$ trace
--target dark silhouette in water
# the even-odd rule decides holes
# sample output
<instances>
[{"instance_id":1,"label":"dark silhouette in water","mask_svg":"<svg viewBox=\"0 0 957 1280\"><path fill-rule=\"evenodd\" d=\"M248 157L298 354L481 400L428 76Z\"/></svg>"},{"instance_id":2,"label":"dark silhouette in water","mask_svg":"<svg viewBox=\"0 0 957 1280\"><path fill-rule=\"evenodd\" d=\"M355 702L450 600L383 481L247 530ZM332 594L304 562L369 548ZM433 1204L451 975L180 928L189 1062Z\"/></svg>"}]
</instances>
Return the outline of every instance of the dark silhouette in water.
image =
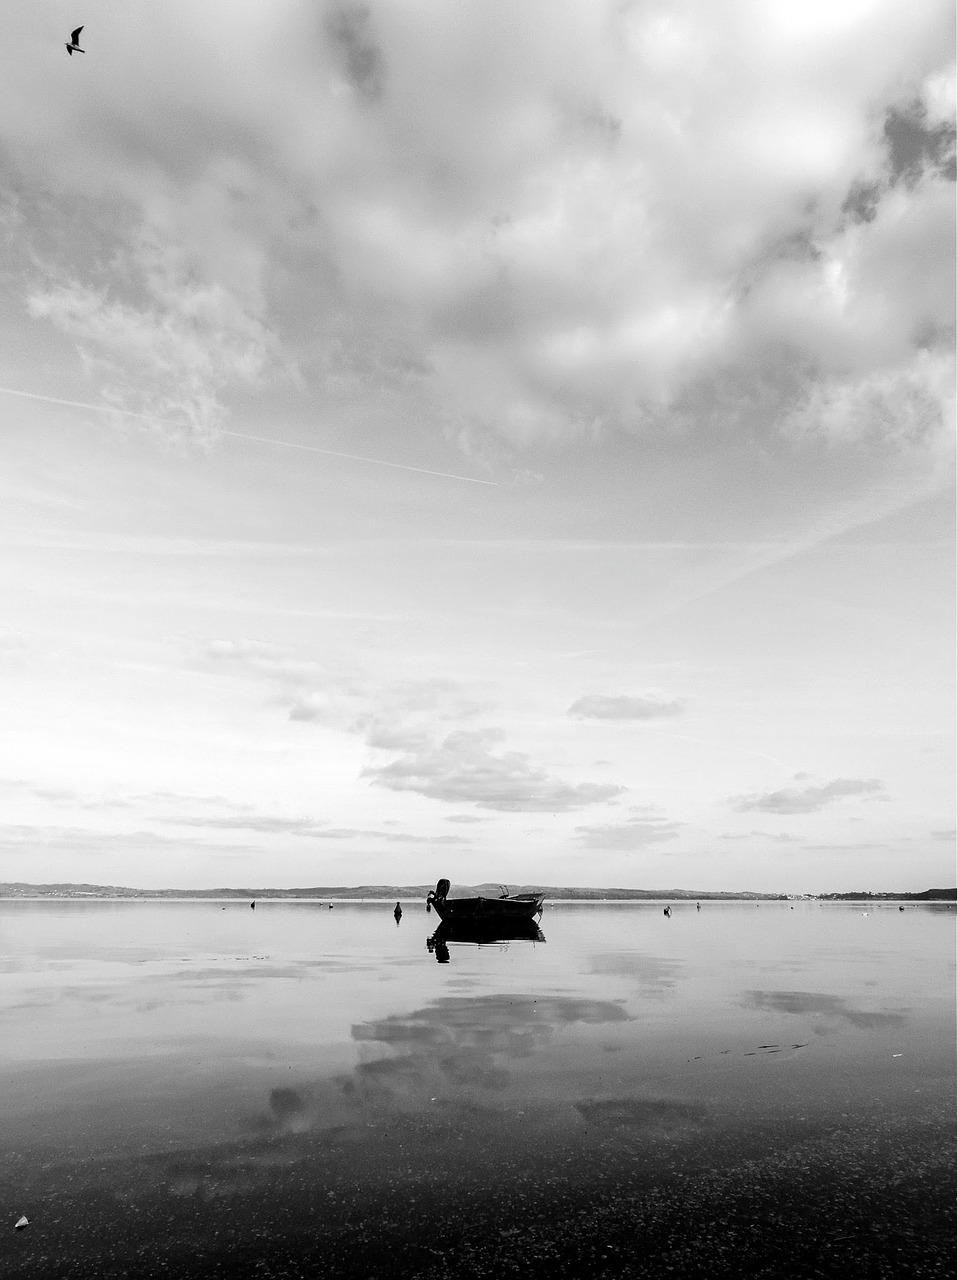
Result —
<instances>
[{"instance_id":1,"label":"dark silhouette in water","mask_svg":"<svg viewBox=\"0 0 957 1280\"><path fill-rule=\"evenodd\" d=\"M663 908L663 915L670 918L672 913L672 909L671 909L670 905Z\"/></svg>"},{"instance_id":2,"label":"dark silhouette in water","mask_svg":"<svg viewBox=\"0 0 957 1280\"><path fill-rule=\"evenodd\" d=\"M427 949L434 954L439 963L450 963L449 943L463 943L477 945L523 941L544 943L546 939L538 924L532 920L518 918L511 920L496 920L453 922L444 920L426 941Z\"/></svg>"},{"instance_id":3,"label":"dark silhouette in water","mask_svg":"<svg viewBox=\"0 0 957 1280\"><path fill-rule=\"evenodd\" d=\"M446 941L433 935L427 941L427 947L429 951L435 954L436 961L441 964L448 964L450 961L450 952Z\"/></svg>"},{"instance_id":4,"label":"dark silhouette in water","mask_svg":"<svg viewBox=\"0 0 957 1280\"><path fill-rule=\"evenodd\" d=\"M501 893L495 898L481 894L469 897L449 898L450 882L447 878L441 878L426 897L426 908L434 907L443 922L456 921L529 920L541 917L544 903L544 895L536 892L511 895L505 886L501 886Z\"/></svg>"},{"instance_id":5,"label":"dark silhouette in water","mask_svg":"<svg viewBox=\"0 0 957 1280\"><path fill-rule=\"evenodd\" d=\"M253 900L250 904L250 909L255 909L256 904Z\"/></svg>"},{"instance_id":6,"label":"dark silhouette in water","mask_svg":"<svg viewBox=\"0 0 957 1280\"><path fill-rule=\"evenodd\" d=\"M403 913L401 905L397 900L393 913L397 924L398 924L401 918Z\"/></svg>"}]
</instances>

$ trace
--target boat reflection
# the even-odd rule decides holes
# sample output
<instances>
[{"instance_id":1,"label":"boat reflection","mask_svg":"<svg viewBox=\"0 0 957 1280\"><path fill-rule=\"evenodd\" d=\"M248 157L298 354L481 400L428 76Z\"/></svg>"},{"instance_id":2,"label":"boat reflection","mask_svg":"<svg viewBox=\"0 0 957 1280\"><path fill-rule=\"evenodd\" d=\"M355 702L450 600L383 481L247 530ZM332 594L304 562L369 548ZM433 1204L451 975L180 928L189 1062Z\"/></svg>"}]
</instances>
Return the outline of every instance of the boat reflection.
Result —
<instances>
[{"instance_id":1,"label":"boat reflection","mask_svg":"<svg viewBox=\"0 0 957 1280\"><path fill-rule=\"evenodd\" d=\"M544 943L546 939L540 927L534 920L517 918L513 919L501 918L481 921L443 921L426 942L428 951L434 954L438 963L450 963L449 944L487 945L515 941L527 941Z\"/></svg>"}]
</instances>

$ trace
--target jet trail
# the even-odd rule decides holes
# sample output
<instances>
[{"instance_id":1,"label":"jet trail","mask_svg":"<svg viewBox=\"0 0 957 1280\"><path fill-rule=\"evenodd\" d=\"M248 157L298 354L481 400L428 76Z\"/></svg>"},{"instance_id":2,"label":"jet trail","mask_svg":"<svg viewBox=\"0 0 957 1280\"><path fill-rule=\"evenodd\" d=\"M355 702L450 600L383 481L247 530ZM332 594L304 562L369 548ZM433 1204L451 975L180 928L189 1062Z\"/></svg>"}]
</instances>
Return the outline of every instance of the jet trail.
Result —
<instances>
[{"instance_id":1,"label":"jet trail","mask_svg":"<svg viewBox=\"0 0 957 1280\"><path fill-rule=\"evenodd\" d=\"M317 446L255 435L222 428L213 428L214 433L263 444L311 452L317 454L393 468L436 477L495 487L497 482L478 478L446 473L391 461L322 448ZM112 413L124 416L182 428L186 425L180 421L162 418L152 414L143 413L108 405L99 405L42 395L15 389L0 387L0 393L47 403L104 413Z\"/></svg>"}]
</instances>

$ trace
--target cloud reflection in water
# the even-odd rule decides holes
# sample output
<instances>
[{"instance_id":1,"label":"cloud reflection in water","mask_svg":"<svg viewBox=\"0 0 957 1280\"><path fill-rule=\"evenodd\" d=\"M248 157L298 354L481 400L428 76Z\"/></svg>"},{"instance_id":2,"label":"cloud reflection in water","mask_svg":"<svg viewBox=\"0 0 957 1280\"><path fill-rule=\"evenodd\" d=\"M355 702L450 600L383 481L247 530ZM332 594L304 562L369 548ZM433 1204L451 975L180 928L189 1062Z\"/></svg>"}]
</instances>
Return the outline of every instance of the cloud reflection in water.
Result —
<instances>
[{"instance_id":1,"label":"cloud reflection in water","mask_svg":"<svg viewBox=\"0 0 957 1280\"><path fill-rule=\"evenodd\" d=\"M865 1010L850 1004L843 998L819 992L751 990L742 1002L743 1007L804 1017L818 1017L824 1019L824 1023L813 1029L819 1035L837 1023L843 1022L859 1029L872 1029L902 1025L908 1018L908 1010Z\"/></svg>"}]
</instances>

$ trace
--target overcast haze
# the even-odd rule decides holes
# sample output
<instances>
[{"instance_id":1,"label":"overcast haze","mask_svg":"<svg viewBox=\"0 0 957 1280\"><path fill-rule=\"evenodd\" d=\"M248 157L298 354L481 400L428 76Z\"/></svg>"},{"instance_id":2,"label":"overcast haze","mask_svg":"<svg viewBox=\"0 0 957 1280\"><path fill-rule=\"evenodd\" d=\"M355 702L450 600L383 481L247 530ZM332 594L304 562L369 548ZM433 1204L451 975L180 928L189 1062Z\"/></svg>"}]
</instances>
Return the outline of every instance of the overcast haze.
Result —
<instances>
[{"instance_id":1,"label":"overcast haze","mask_svg":"<svg viewBox=\"0 0 957 1280\"><path fill-rule=\"evenodd\" d=\"M799 891L954 884L954 17L952 0L736 0L366 3L15 0L5 7L0 72L0 547L0 879L162 886L301 885L452 880ZM63 47L81 21L83 56Z\"/></svg>"}]
</instances>

